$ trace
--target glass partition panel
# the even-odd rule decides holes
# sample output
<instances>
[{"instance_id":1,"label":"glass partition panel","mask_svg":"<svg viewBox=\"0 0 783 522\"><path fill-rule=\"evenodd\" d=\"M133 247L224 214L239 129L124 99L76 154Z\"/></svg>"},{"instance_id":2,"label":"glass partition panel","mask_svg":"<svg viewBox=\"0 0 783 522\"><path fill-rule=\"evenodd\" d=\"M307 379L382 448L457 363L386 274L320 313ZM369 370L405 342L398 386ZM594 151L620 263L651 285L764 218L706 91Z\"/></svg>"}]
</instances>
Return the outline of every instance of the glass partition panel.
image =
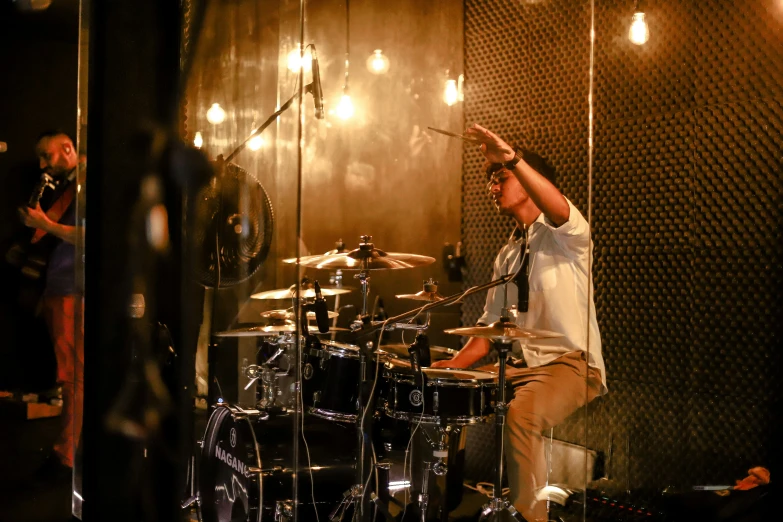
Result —
<instances>
[{"instance_id":1,"label":"glass partition panel","mask_svg":"<svg viewBox=\"0 0 783 522\"><path fill-rule=\"evenodd\" d=\"M311 284L298 292L296 267L283 261L297 255L300 157L300 102L305 80L298 69L303 7L296 1L207 2L199 38L192 38L193 68L188 79L183 127L185 139L204 152L216 170L211 182L190 204L191 227L197 236L196 280L204 287L203 315L196 357L196 380L199 406L205 410L196 417L195 436L205 441L197 455L197 486L203 520L265 519L288 514L295 518L299 467L298 432L301 428L296 386L300 346L298 300L312 293Z\"/></svg>"},{"instance_id":2,"label":"glass partition panel","mask_svg":"<svg viewBox=\"0 0 783 522\"><path fill-rule=\"evenodd\" d=\"M385 6L372 2L208 2L188 83L183 122L184 139L202 149L217 167L214 182L189 205L199 247L196 278L204 288L203 319L196 363L198 393L204 410L194 431L205 439L197 459L197 482L203 520L259 519L264 516L309 520L348 516L367 521L378 516L442 519L479 516L482 508L580 519L587 481L598 471L598 449L588 441L583 405L604 391L590 274L591 164L591 3L559 2L398 1ZM488 178L476 131L464 129L475 121L518 148L521 161L506 172L506 179ZM512 355L508 367L510 411L500 404L498 352ZM450 329L504 320L513 335ZM489 160L507 162L507 146L483 135ZM512 489L505 500L491 488L496 479ZM553 186L543 178L551 165L561 177ZM495 430L497 416L507 420L504 458L503 429ZM517 224L525 236L508 239ZM519 266L530 269L527 285ZM547 384L535 390L542 372ZM467 140L448 135L468 132ZM533 199L546 210L533 211Z\"/></svg>"},{"instance_id":3,"label":"glass partition panel","mask_svg":"<svg viewBox=\"0 0 783 522\"><path fill-rule=\"evenodd\" d=\"M74 269L75 273L75 297L77 304L74 315L74 335L76 351L74 355L75 369L73 438L74 444L74 473L72 503L73 515L78 518L82 518L83 489L82 442L81 432L82 428L84 392L83 372L84 358L84 316L86 249L85 243L87 178L87 130L89 61L90 0L79 0L79 38L77 123L76 144L80 159L76 173L75 224L76 228Z\"/></svg>"},{"instance_id":4,"label":"glass partition panel","mask_svg":"<svg viewBox=\"0 0 783 522\"><path fill-rule=\"evenodd\" d=\"M780 360L778 353L780 302L777 290L781 276L780 208L781 62L783 12L779 1L755 2L637 2L600 2L595 12L595 236L598 317L605 348L609 393L590 414L589 439L606 455L603 480L595 484L588 501L588 513L611 517L625 510L666 519L717 520L724 516L761 517L772 512L767 490L779 435L773 405L779 401Z\"/></svg>"}]
</instances>

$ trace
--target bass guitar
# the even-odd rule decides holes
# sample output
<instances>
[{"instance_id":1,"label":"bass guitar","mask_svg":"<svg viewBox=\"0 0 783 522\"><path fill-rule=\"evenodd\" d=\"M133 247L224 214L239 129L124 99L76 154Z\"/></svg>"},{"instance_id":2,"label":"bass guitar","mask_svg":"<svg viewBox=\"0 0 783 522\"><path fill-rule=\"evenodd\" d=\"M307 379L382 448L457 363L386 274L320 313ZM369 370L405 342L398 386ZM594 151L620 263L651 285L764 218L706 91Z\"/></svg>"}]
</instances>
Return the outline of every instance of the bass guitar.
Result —
<instances>
[{"instance_id":1,"label":"bass guitar","mask_svg":"<svg viewBox=\"0 0 783 522\"><path fill-rule=\"evenodd\" d=\"M20 283L19 304L29 310L35 310L45 283L44 276L49 255L54 247L55 242L52 237L48 235L39 240L33 241L36 229L27 229L20 238L13 243L6 253L6 262L18 269L22 277ZM33 190L27 202L29 209L37 207L47 188L53 190L60 184L47 174L43 173Z\"/></svg>"}]
</instances>

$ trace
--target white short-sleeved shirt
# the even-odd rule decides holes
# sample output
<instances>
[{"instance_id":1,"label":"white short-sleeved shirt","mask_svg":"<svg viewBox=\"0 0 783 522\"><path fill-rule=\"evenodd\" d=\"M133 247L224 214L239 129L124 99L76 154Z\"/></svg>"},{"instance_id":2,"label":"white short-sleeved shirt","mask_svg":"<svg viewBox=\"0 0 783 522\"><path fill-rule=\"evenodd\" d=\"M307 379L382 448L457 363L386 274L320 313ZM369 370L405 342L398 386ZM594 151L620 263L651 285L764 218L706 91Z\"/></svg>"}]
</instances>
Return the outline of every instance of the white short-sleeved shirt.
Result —
<instances>
[{"instance_id":1,"label":"white short-sleeved shirt","mask_svg":"<svg viewBox=\"0 0 783 522\"><path fill-rule=\"evenodd\" d=\"M514 352L518 357L521 352L529 368L544 365L567 353L579 350L588 352L588 364L599 370L606 391L605 367L601 351L601 340L596 317L590 269L590 232L588 223L572 203L567 200L570 209L569 220L558 228L541 214L528 228L529 254L529 301L527 313L517 313L515 321L519 326L552 331L564 334L561 338L533 340L522 343L514 343ZM493 279L518 271L524 239L513 234L498 254L493 265ZM499 320L504 299L503 285L489 289L483 315L478 322L487 325ZM517 286L512 283L507 285L507 306L517 308Z\"/></svg>"}]
</instances>

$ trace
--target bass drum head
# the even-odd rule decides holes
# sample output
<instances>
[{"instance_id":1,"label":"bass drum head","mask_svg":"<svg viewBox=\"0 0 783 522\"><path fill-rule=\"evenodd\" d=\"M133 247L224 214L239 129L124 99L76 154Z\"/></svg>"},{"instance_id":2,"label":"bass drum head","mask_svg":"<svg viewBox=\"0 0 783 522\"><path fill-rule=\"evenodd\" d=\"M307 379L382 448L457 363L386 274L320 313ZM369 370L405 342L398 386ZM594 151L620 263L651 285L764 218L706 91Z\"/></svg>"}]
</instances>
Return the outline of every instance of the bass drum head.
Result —
<instances>
[{"instance_id":1,"label":"bass drum head","mask_svg":"<svg viewBox=\"0 0 783 522\"><path fill-rule=\"evenodd\" d=\"M306 415L302 420L299 444L299 474L293 473L293 424L295 416L285 413L277 415L244 414L239 417L226 405L215 408L208 422L202 447L198 478L199 494L202 522L264 522L276 520L275 513L280 506L292 506L294 480L298 481L298 520L315 520L315 509L325 521L330 511L339 504L343 494L355 481L354 459L355 455L355 428ZM248 467L263 470L262 474L248 472Z\"/></svg>"},{"instance_id":2,"label":"bass drum head","mask_svg":"<svg viewBox=\"0 0 783 522\"><path fill-rule=\"evenodd\" d=\"M247 418L235 419L228 407L218 407L210 417L203 442L199 474L199 494L202 522L250 521L261 522L261 513L262 483L257 474L246 474L247 467L261 468L260 459L252 424Z\"/></svg>"}]
</instances>

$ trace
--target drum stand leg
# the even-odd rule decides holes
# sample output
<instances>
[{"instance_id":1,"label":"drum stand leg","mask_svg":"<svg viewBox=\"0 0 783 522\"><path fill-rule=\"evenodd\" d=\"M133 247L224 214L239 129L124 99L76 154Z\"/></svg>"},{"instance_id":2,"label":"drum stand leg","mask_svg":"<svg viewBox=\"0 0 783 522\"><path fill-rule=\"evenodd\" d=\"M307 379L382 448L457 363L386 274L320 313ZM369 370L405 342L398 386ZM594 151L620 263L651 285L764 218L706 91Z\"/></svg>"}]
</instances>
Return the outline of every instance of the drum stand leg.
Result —
<instances>
[{"instance_id":1,"label":"drum stand leg","mask_svg":"<svg viewBox=\"0 0 783 522\"><path fill-rule=\"evenodd\" d=\"M429 486L429 475L432 468L432 463L425 460L424 464L422 485L422 489L418 499L420 512L420 522L426 522L427 512L429 500L428 488Z\"/></svg>"},{"instance_id":2,"label":"drum stand leg","mask_svg":"<svg viewBox=\"0 0 783 522\"><path fill-rule=\"evenodd\" d=\"M495 436L496 458L496 471L493 492L493 498L483 507L479 521L500 520L500 512L506 511L513 519L524 522L524 518L509 501L502 498L502 482L504 455L503 436L506 414L508 407L505 401L506 384L505 379L505 370L506 360L511 349L511 342L499 341L494 341L493 345L498 352L499 362L498 385L498 396L495 407Z\"/></svg>"}]
</instances>

